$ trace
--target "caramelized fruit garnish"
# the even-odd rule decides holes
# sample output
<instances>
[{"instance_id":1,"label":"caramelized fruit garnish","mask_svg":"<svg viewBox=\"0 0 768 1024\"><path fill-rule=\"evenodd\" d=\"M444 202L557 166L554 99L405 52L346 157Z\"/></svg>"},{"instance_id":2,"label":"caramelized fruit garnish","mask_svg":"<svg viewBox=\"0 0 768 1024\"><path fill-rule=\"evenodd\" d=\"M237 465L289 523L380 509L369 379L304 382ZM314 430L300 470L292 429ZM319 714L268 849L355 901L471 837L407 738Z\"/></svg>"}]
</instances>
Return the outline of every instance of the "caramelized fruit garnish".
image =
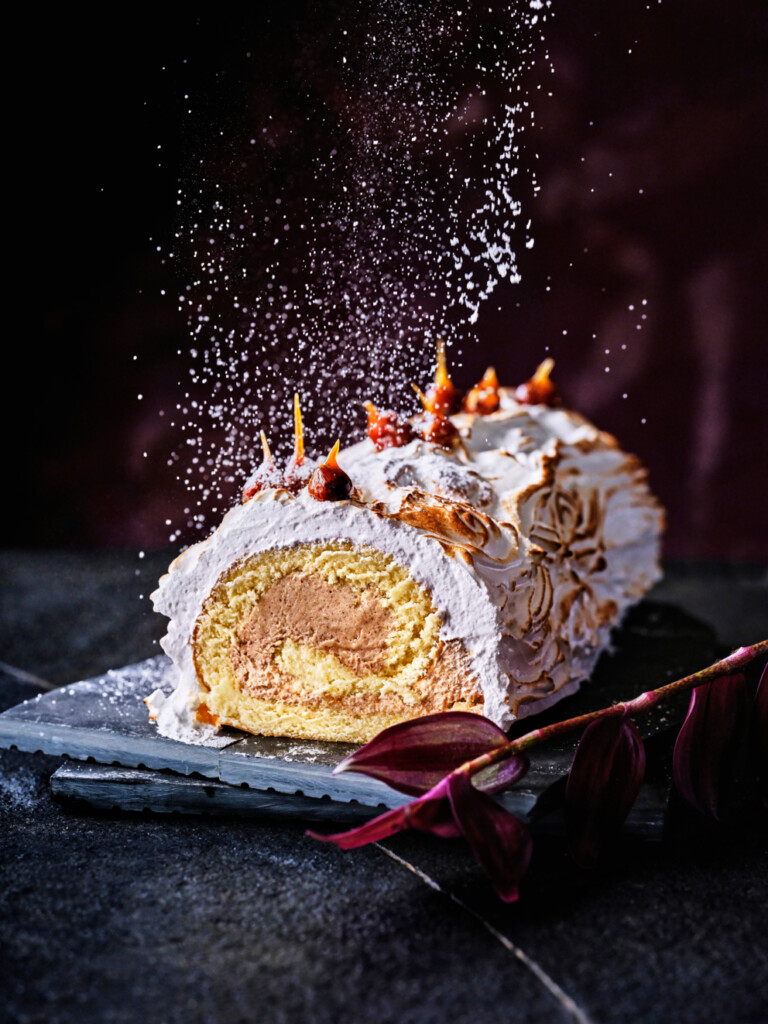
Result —
<instances>
[{"instance_id":1,"label":"caramelized fruit garnish","mask_svg":"<svg viewBox=\"0 0 768 1024\"><path fill-rule=\"evenodd\" d=\"M243 489L241 497L243 504L260 491L272 488L283 489L296 494L306 485L312 473L313 461L305 461L302 422L298 394L294 394L294 451L284 471L279 471L275 465L264 430L260 433L263 455L262 464L247 481Z\"/></svg>"},{"instance_id":2,"label":"caramelized fruit garnish","mask_svg":"<svg viewBox=\"0 0 768 1024\"><path fill-rule=\"evenodd\" d=\"M352 491L352 481L338 464L337 459L339 448L338 439L325 462L320 464L313 472L308 484L308 491L313 498L319 501L336 501L348 498Z\"/></svg>"},{"instance_id":3,"label":"caramelized fruit garnish","mask_svg":"<svg viewBox=\"0 0 768 1024\"><path fill-rule=\"evenodd\" d=\"M460 434L449 418L450 414L461 408L461 394L453 385L447 372L444 341L438 339L437 358L437 370L435 380L429 387L425 395L415 384L412 385L422 404L424 411L411 421L416 434L424 441L450 449L458 440Z\"/></svg>"},{"instance_id":4,"label":"caramelized fruit garnish","mask_svg":"<svg viewBox=\"0 0 768 1024\"><path fill-rule=\"evenodd\" d=\"M413 430L408 422L401 419L393 410L379 410L369 401L364 404L368 414L367 432L377 451L392 447L401 447L409 443L415 436Z\"/></svg>"},{"instance_id":5,"label":"caramelized fruit garnish","mask_svg":"<svg viewBox=\"0 0 768 1024\"><path fill-rule=\"evenodd\" d=\"M461 393L453 384L447 371L444 340L439 339L437 343L437 368L434 382L429 385L423 398L424 407L427 412L447 416L458 411L461 407Z\"/></svg>"},{"instance_id":6,"label":"caramelized fruit garnish","mask_svg":"<svg viewBox=\"0 0 768 1024\"><path fill-rule=\"evenodd\" d=\"M463 408L465 412L486 415L498 410L500 403L498 379L494 367L489 367L485 372L482 378L466 395L463 402Z\"/></svg>"},{"instance_id":7,"label":"caramelized fruit garnish","mask_svg":"<svg viewBox=\"0 0 768 1024\"><path fill-rule=\"evenodd\" d=\"M280 486L282 478L275 466L266 436L263 429L260 433L263 456L262 464L249 479L244 486L241 497L242 502L246 502L258 492L267 488Z\"/></svg>"},{"instance_id":8,"label":"caramelized fruit garnish","mask_svg":"<svg viewBox=\"0 0 768 1024\"><path fill-rule=\"evenodd\" d=\"M452 448L459 438L459 432L448 416L426 410L415 417L413 422L418 436L425 441L446 448Z\"/></svg>"},{"instance_id":9,"label":"caramelized fruit garnish","mask_svg":"<svg viewBox=\"0 0 768 1024\"><path fill-rule=\"evenodd\" d=\"M554 407L562 405L562 395L559 388L549 378L554 365L554 359L546 358L539 366L533 376L526 382L516 388L514 397L518 403L530 405L539 404Z\"/></svg>"}]
</instances>

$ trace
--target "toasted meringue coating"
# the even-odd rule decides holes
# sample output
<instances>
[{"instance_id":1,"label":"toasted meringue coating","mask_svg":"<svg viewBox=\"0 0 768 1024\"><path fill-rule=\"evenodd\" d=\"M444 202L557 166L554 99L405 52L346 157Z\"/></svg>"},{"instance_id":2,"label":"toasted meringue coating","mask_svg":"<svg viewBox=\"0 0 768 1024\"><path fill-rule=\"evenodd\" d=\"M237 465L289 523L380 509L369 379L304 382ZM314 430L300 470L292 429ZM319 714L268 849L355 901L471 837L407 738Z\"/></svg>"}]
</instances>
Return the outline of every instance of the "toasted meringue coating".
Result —
<instances>
[{"instance_id":1,"label":"toasted meringue coating","mask_svg":"<svg viewBox=\"0 0 768 1024\"><path fill-rule=\"evenodd\" d=\"M505 728L517 717L542 709L576 688L590 673L620 615L659 578L659 548L664 513L648 488L645 469L638 459L622 452L615 440L578 415L561 408L518 405L509 389L500 388L498 411L482 417L463 413L452 418L462 442L450 450L419 441L378 451L368 439L340 453L339 464L356 486L351 500L315 502L305 490L294 496L282 490L265 490L231 511L210 538L180 555L154 595L156 608L171 618L163 646L180 670L180 687L170 700L155 693L148 703L163 732L187 739L208 735L212 726L193 725L194 718L239 724L233 716L211 712L195 647L213 592L241 576L240 567L260 552L291 564L291 551L314 545L350 551L362 566L369 551L385 560L429 598L432 613L412 613L419 623L434 614L436 626L429 670L412 683L410 711L375 705L371 693L344 691L345 672L357 679L372 675L368 668L336 650L325 677L340 684L310 709L305 701L305 731L266 706L246 728L268 732L289 727L288 735L328 736L330 706L353 708L363 738L393 719L452 706L473 707ZM282 680L272 694L275 703L296 708L286 698L285 680L302 671L311 652L323 649L311 624L302 629L295 619L271 656L271 671ZM394 614L378 583L369 595L371 629L365 644L378 632L384 606ZM449 679L447 654L451 650L452 666L460 664L467 681L462 689L454 678L442 685L441 656ZM314 607L328 603L316 589L348 582L316 577ZM241 614L227 635L246 636L248 619ZM241 665L240 698L249 692L248 673ZM429 699L423 680L445 699ZM287 578L293 570L278 573L273 582ZM259 596L251 594L251 616ZM195 715L202 701L208 711Z\"/></svg>"}]
</instances>

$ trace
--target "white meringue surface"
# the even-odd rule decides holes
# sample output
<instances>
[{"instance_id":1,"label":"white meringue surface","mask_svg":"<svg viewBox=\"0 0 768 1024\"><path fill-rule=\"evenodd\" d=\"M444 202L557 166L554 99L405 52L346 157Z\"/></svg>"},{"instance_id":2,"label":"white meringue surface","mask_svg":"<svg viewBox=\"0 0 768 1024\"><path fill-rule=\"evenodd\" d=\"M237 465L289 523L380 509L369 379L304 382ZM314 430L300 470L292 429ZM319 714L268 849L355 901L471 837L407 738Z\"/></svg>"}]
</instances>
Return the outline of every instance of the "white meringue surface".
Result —
<instances>
[{"instance_id":1,"label":"white meringue surface","mask_svg":"<svg viewBox=\"0 0 768 1024\"><path fill-rule=\"evenodd\" d=\"M229 512L210 538L179 555L153 596L155 609L171 619L162 646L179 670L179 687L170 698L156 692L147 702L161 732L188 741L205 742L215 730L193 723L197 684L190 641L203 604L219 578L231 565L258 551L316 541L341 540L387 552L428 589L442 617L441 640L462 639L483 690L486 715L502 727L567 695L588 677L622 614L660 578L659 553L665 513L648 488L646 470L638 459L621 451L615 439L568 409L518 405L509 389L501 389L501 409L485 417L461 414L452 418L461 433L461 443L450 452L419 440L378 452L368 438L340 453L339 462L356 487L353 501L318 502L304 489L297 497L280 490L266 490Z\"/></svg>"}]
</instances>

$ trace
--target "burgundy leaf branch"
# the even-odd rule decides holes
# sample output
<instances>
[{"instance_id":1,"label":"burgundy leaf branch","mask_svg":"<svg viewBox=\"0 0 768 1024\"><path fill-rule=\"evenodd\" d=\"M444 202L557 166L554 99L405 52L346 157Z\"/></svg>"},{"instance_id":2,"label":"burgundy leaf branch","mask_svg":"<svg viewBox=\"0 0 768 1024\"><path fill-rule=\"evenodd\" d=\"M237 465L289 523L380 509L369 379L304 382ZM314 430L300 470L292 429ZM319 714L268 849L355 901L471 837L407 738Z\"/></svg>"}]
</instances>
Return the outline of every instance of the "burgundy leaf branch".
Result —
<instances>
[{"instance_id":1,"label":"burgundy leaf branch","mask_svg":"<svg viewBox=\"0 0 768 1024\"><path fill-rule=\"evenodd\" d=\"M746 681L742 673L721 677L706 685L693 690L687 715L676 740L673 757L673 775L676 788L686 801L702 813L717 819L721 817L723 791L731 774L742 723L746 710Z\"/></svg>"},{"instance_id":2,"label":"burgundy leaf branch","mask_svg":"<svg viewBox=\"0 0 768 1024\"><path fill-rule=\"evenodd\" d=\"M603 848L621 828L633 805L643 783L646 759L644 746L637 726L627 715L596 719L586 727L577 747L567 781L565 809L567 834L572 857L582 866L589 867L597 861Z\"/></svg>"},{"instance_id":3,"label":"burgundy leaf branch","mask_svg":"<svg viewBox=\"0 0 768 1024\"><path fill-rule=\"evenodd\" d=\"M528 770L527 750L567 733L582 732L567 781L565 811L569 845L576 862L588 867L627 818L642 785L645 768L645 750L633 718L677 694L692 690L689 710L676 742L673 758L674 783L683 797L701 812L717 817L720 812L720 794L746 710L746 688L741 670L756 658L768 654L768 639L737 650L713 665L625 702L545 726L510 741L499 727L481 716L459 711L426 716L389 727L343 761L334 772L352 771L371 776L416 799L379 816L357 828L333 835L307 834L347 850L378 841L410 828L448 838L463 836L503 901L514 901L531 856L532 844L527 825L493 800L492 794L513 786ZM762 674L751 712L759 771L768 808L768 665Z\"/></svg>"}]
</instances>

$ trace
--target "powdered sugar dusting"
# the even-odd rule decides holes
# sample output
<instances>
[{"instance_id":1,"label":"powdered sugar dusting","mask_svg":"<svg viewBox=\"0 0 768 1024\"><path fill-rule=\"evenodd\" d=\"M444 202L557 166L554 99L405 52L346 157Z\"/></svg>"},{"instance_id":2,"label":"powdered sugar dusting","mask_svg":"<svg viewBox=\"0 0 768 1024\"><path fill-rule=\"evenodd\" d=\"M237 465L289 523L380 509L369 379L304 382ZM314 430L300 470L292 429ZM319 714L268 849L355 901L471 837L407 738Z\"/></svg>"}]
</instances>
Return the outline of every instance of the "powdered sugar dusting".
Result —
<instances>
[{"instance_id":1,"label":"powdered sugar dusting","mask_svg":"<svg viewBox=\"0 0 768 1024\"><path fill-rule=\"evenodd\" d=\"M204 155L179 188L180 226L165 256L179 267L179 309L189 325L190 349L179 357L187 364L172 419L180 441L169 463L190 494L186 523L176 523L172 539L217 520L258 460L258 431L266 429L277 455L283 458L290 436L290 396L301 392L312 446L352 437L362 418L353 402L367 398L411 412L416 402L408 384L430 372L437 336L446 337L454 365L460 365L461 345L475 340L474 328L490 295L519 281L518 253L533 244L530 213L520 197L538 192L531 158L522 162L520 136L533 119L523 76L536 59L547 59L542 31L550 0L490 6L481 13L435 2L416 5L399 0L376 0L336 25L328 12L306 26L298 59L306 78L302 126L288 127L267 110L249 121L248 133L233 142L231 161L247 169L212 187ZM254 163L303 158L286 140L310 125L315 145L303 171L291 163L282 179L256 191L246 170Z\"/></svg>"}]
</instances>

